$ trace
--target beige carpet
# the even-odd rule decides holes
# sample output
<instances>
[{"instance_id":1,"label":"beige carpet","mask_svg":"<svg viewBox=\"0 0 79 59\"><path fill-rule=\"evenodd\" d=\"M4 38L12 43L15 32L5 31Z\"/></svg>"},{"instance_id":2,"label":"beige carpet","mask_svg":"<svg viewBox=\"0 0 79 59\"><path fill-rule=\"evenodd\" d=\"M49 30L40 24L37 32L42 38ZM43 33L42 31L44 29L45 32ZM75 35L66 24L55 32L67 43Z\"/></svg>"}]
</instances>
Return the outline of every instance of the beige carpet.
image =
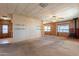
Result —
<instances>
[{"instance_id":1,"label":"beige carpet","mask_svg":"<svg viewBox=\"0 0 79 59\"><path fill-rule=\"evenodd\" d=\"M10 45L6 45L4 44L5 45L0 45L0 55L3 56L78 56L79 54L79 43L72 41L69 39L64 38L60 37L52 36L47 36L43 37L31 40L27 40L23 42L21 42L14 44Z\"/></svg>"}]
</instances>

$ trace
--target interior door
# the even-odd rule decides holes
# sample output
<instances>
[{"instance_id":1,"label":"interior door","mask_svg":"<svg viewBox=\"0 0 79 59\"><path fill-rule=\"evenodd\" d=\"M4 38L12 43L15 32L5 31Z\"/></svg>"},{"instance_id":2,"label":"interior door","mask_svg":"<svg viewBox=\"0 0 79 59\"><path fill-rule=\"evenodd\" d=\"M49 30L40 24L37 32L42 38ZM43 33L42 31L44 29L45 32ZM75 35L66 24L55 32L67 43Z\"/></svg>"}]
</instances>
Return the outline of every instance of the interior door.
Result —
<instances>
[{"instance_id":1,"label":"interior door","mask_svg":"<svg viewBox=\"0 0 79 59\"><path fill-rule=\"evenodd\" d=\"M0 38L12 38L13 33L12 30L12 21L10 20L0 20Z\"/></svg>"}]
</instances>

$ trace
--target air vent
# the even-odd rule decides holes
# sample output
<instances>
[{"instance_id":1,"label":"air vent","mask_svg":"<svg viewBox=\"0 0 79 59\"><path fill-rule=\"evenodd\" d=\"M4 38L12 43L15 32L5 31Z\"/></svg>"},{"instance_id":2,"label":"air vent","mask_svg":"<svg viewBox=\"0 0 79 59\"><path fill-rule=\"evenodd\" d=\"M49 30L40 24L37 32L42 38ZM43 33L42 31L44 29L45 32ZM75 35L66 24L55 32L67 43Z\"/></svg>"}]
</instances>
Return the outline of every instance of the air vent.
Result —
<instances>
[{"instance_id":1,"label":"air vent","mask_svg":"<svg viewBox=\"0 0 79 59\"><path fill-rule=\"evenodd\" d=\"M55 17L57 16L53 16L51 17Z\"/></svg>"},{"instance_id":2,"label":"air vent","mask_svg":"<svg viewBox=\"0 0 79 59\"><path fill-rule=\"evenodd\" d=\"M39 6L43 8L47 7L48 5L48 3L40 3Z\"/></svg>"}]
</instances>

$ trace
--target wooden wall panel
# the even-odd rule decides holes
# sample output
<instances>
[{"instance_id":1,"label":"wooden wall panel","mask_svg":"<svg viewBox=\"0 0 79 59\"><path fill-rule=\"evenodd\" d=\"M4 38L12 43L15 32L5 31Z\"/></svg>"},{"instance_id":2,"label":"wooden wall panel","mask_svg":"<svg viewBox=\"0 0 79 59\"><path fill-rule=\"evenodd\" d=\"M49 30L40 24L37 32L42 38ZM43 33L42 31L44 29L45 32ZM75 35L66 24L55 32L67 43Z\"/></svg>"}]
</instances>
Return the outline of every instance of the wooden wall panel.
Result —
<instances>
[{"instance_id":1,"label":"wooden wall panel","mask_svg":"<svg viewBox=\"0 0 79 59\"><path fill-rule=\"evenodd\" d=\"M60 36L69 37L69 34L71 33L60 33L55 30L57 30L56 27L58 24L64 25L65 24L69 24L70 30L69 28L69 32L74 32L74 21L72 20L67 20L69 21L65 21L53 23L53 22L45 24L46 25L50 25L52 28L50 32L45 32L45 35L55 35ZM77 34L78 39L79 37L79 20L78 18L77 25L77 30L76 28Z\"/></svg>"},{"instance_id":2,"label":"wooden wall panel","mask_svg":"<svg viewBox=\"0 0 79 59\"><path fill-rule=\"evenodd\" d=\"M56 35L56 23L50 22L52 23L43 24L46 25L47 25L51 26L51 31L49 32L45 32L45 35Z\"/></svg>"},{"instance_id":3,"label":"wooden wall panel","mask_svg":"<svg viewBox=\"0 0 79 59\"><path fill-rule=\"evenodd\" d=\"M77 23L78 21L77 26L77 36L79 39L79 18L78 20Z\"/></svg>"}]
</instances>

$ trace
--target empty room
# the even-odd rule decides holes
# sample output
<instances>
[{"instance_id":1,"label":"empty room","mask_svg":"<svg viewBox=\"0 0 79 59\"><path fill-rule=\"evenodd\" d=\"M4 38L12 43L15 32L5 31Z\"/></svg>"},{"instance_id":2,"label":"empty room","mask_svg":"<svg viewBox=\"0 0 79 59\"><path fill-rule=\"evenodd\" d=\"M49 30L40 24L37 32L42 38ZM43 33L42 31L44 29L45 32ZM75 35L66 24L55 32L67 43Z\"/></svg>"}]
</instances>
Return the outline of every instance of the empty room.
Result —
<instances>
[{"instance_id":1,"label":"empty room","mask_svg":"<svg viewBox=\"0 0 79 59\"><path fill-rule=\"evenodd\" d=\"M79 4L77 3L0 3L0 56L79 56Z\"/></svg>"}]
</instances>

